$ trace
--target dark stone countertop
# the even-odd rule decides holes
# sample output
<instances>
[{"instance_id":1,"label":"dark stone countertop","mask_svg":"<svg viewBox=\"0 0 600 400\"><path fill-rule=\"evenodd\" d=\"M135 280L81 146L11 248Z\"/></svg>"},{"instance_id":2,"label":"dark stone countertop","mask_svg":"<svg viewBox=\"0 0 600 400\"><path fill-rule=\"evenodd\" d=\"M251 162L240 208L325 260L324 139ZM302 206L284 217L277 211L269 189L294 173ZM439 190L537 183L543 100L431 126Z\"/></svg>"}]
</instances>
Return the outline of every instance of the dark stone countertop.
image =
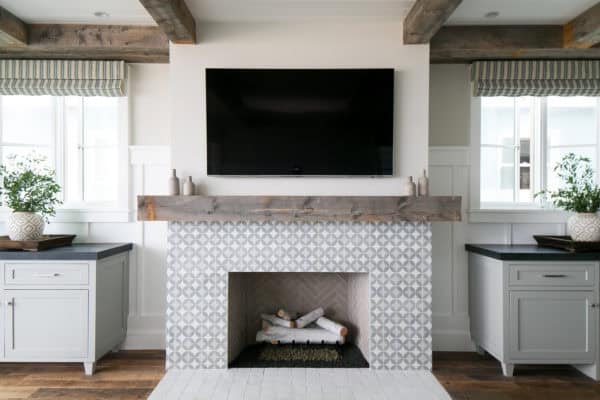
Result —
<instances>
[{"instance_id":1,"label":"dark stone countertop","mask_svg":"<svg viewBox=\"0 0 600 400\"><path fill-rule=\"evenodd\" d=\"M134 246L130 243L78 243L71 246L60 247L36 252L13 250L0 250L0 260L99 260L113 255L131 250Z\"/></svg>"},{"instance_id":2,"label":"dark stone countertop","mask_svg":"<svg viewBox=\"0 0 600 400\"><path fill-rule=\"evenodd\" d=\"M564 250L542 247L535 245L513 245L491 244L466 244L465 249L470 252L486 256L500 260L527 261L600 261L600 252L593 252L571 253Z\"/></svg>"}]
</instances>

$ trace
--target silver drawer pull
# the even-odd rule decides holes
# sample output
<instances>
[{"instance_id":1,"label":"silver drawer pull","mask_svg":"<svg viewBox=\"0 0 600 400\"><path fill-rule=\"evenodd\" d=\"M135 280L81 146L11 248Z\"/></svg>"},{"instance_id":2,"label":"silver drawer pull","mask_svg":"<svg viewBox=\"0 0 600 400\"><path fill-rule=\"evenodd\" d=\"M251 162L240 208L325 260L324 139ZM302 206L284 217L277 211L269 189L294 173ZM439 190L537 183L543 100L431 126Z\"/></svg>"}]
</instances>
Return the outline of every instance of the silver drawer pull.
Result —
<instances>
[{"instance_id":1,"label":"silver drawer pull","mask_svg":"<svg viewBox=\"0 0 600 400\"><path fill-rule=\"evenodd\" d=\"M49 278L58 277L62 274L58 273L38 273L34 274L35 277L44 278Z\"/></svg>"},{"instance_id":2,"label":"silver drawer pull","mask_svg":"<svg viewBox=\"0 0 600 400\"><path fill-rule=\"evenodd\" d=\"M546 278L565 278L569 275L563 274L543 274L542 276Z\"/></svg>"}]
</instances>

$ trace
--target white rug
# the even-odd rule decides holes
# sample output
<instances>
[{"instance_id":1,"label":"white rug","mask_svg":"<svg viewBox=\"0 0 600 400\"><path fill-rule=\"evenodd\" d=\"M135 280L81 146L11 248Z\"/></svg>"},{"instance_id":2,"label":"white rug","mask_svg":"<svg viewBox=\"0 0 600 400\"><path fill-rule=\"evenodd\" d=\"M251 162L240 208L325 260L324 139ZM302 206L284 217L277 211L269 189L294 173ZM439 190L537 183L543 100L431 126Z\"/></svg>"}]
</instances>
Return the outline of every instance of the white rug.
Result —
<instances>
[{"instance_id":1,"label":"white rug","mask_svg":"<svg viewBox=\"0 0 600 400\"><path fill-rule=\"evenodd\" d=\"M221 370L169 370L150 396L149 400L303 400L451 400L451 398L434 376L429 371L392 371L361 369L270 368L266 369L242 369Z\"/></svg>"}]
</instances>

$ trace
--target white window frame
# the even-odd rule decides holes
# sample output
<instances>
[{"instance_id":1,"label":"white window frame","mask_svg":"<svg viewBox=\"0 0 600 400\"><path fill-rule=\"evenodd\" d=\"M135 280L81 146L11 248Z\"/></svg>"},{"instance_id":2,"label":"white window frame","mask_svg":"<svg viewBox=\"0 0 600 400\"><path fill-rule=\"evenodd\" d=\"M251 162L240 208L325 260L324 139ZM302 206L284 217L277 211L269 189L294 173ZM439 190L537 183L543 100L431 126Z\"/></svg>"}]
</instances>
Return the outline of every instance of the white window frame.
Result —
<instances>
[{"instance_id":1,"label":"white window frame","mask_svg":"<svg viewBox=\"0 0 600 400\"><path fill-rule=\"evenodd\" d=\"M549 205L541 205L535 202L527 203L485 203L485 207L482 206L480 197L481 193L480 180L481 158L481 97L471 96L470 113L470 146L471 160L470 175L469 222L476 223L565 223L571 213L553 208ZM541 141L540 146L545 150L539 155L541 159L538 165L545 165L545 157L547 152L546 135L542 134L537 139ZM597 159L596 171L600 171L600 111L597 119L598 138L596 147L597 153ZM540 178L542 182L546 181L547 168L542 168ZM547 123L544 113L547 107L541 107L542 113L540 119L542 124ZM546 132L545 125L539 130ZM598 103L598 109L600 110L600 97ZM546 98L541 100L546 103Z\"/></svg>"},{"instance_id":2,"label":"white window frame","mask_svg":"<svg viewBox=\"0 0 600 400\"><path fill-rule=\"evenodd\" d=\"M115 202L68 202L57 207L55 216L50 218L50 222L68 223L73 222L128 222L132 220L132 213L130 207L130 199L129 186L130 178L129 155L130 128L129 117L129 97L118 97L118 108L119 117L118 126L118 177L118 194ZM56 117L54 123L54 132L52 146L54 146L57 158L55 162L58 183L62 186L64 174L64 145L62 135L56 134L62 124L64 101L58 100ZM5 221L11 211L4 204L0 209L0 221Z\"/></svg>"}]
</instances>

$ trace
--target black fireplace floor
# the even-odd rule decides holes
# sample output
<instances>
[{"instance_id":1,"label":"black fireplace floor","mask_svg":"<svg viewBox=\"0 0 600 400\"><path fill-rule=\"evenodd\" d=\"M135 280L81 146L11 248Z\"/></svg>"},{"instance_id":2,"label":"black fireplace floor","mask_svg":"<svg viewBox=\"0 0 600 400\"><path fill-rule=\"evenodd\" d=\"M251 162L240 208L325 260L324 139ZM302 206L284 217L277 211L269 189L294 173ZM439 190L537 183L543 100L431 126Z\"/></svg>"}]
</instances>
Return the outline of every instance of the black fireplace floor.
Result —
<instances>
[{"instance_id":1,"label":"black fireplace floor","mask_svg":"<svg viewBox=\"0 0 600 400\"><path fill-rule=\"evenodd\" d=\"M353 344L346 344L341 346L335 345L309 345L287 344L277 345L262 343L246 347L240 354L229 366L229 368L368 368L369 364L365 359L358 347Z\"/></svg>"}]
</instances>

